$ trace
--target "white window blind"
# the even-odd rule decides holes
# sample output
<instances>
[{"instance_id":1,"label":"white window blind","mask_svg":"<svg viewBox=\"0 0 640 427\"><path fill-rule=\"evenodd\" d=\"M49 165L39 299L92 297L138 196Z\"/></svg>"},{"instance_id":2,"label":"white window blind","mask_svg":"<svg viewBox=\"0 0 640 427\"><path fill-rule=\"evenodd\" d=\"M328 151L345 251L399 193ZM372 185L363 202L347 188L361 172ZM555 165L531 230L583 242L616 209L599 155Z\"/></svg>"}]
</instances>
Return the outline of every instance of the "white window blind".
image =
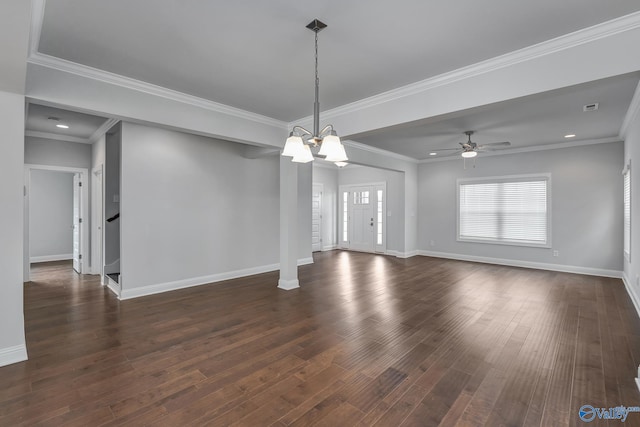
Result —
<instances>
[{"instance_id":1,"label":"white window blind","mask_svg":"<svg viewBox=\"0 0 640 427\"><path fill-rule=\"evenodd\" d=\"M624 179L624 194L623 198L624 202L624 253L628 260L630 259L631 224L631 191L630 187L631 185L630 168L626 168L623 175Z\"/></svg>"},{"instance_id":2,"label":"white window blind","mask_svg":"<svg viewBox=\"0 0 640 427\"><path fill-rule=\"evenodd\" d=\"M480 241L527 245L544 246L549 243L548 230L549 223L547 191L548 183L548 176L534 178L518 179L497 179L491 182L471 182L459 183L459 240Z\"/></svg>"}]
</instances>

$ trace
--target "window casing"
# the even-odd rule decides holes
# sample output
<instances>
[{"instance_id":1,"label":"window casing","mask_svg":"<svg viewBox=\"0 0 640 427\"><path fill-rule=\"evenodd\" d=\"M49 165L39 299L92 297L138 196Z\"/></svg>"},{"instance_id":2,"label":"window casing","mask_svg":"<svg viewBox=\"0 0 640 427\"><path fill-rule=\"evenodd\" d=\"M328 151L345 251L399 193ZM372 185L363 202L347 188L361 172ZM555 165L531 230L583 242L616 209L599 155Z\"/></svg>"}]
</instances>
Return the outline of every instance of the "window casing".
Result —
<instances>
[{"instance_id":1,"label":"window casing","mask_svg":"<svg viewBox=\"0 0 640 427\"><path fill-rule=\"evenodd\" d=\"M457 215L458 220L457 235L458 241L541 247L551 247L550 186L551 178L549 173L539 175L526 175L458 180L457 187L458 210Z\"/></svg>"}]
</instances>

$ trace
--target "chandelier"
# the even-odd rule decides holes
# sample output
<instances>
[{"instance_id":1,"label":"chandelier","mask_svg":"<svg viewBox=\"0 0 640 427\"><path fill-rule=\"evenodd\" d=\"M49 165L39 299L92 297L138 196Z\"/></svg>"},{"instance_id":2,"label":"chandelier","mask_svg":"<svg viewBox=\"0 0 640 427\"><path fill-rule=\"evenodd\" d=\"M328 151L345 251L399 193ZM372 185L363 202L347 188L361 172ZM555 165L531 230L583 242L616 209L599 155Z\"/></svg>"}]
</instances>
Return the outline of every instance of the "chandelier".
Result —
<instances>
[{"instance_id":1,"label":"chandelier","mask_svg":"<svg viewBox=\"0 0 640 427\"><path fill-rule=\"evenodd\" d=\"M315 94L313 124L313 132L309 131L303 127L297 125L293 127L287 139L281 156L291 156L293 162L302 163L307 163L314 160L314 157L310 147L320 147L317 154L324 157L326 161L334 162L339 166L344 166L344 162L348 160L344 147L331 123L320 130L319 125L319 116L320 112L319 97L318 56L318 32L328 26L317 19L315 19L305 27L315 32Z\"/></svg>"}]
</instances>

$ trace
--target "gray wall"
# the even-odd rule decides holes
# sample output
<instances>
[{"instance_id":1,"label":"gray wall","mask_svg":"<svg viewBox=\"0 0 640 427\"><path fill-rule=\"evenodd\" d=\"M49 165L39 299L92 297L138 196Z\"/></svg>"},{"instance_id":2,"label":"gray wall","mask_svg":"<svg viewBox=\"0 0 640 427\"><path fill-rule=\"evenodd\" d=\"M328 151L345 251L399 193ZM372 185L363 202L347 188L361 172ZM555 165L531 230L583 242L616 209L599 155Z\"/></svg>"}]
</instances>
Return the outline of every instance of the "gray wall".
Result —
<instances>
[{"instance_id":1,"label":"gray wall","mask_svg":"<svg viewBox=\"0 0 640 427\"><path fill-rule=\"evenodd\" d=\"M29 137L25 137L25 158L24 162L27 164L32 164L81 168L91 168L92 160L92 145L39 138Z\"/></svg>"},{"instance_id":2,"label":"gray wall","mask_svg":"<svg viewBox=\"0 0 640 427\"><path fill-rule=\"evenodd\" d=\"M622 195L623 143L610 143L580 147L496 156L478 156L475 168L467 166L465 170L461 159L426 163L419 166L418 181L419 202L418 243L420 249L434 252L571 266L618 271L622 270L622 234L623 226ZM456 179L464 178L543 173L552 173L552 249L462 242L456 242ZM559 257L553 257L553 250L559 251Z\"/></svg>"},{"instance_id":3,"label":"gray wall","mask_svg":"<svg viewBox=\"0 0 640 427\"><path fill-rule=\"evenodd\" d=\"M360 184L386 182L387 200L387 230L387 250L404 252L405 232L405 173L394 171L362 166L348 166L339 170L338 178L338 185L356 185Z\"/></svg>"},{"instance_id":4,"label":"gray wall","mask_svg":"<svg viewBox=\"0 0 640 427\"><path fill-rule=\"evenodd\" d=\"M243 158L244 149L240 144L124 122L122 132L121 211L122 246L121 261L123 294L128 290L275 264L279 262L279 158L274 156L258 159ZM308 229L308 248L302 248L301 253L310 255L310 211L311 165L301 172L303 182L308 181L308 216L301 226Z\"/></svg>"},{"instance_id":5,"label":"gray wall","mask_svg":"<svg viewBox=\"0 0 640 427\"><path fill-rule=\"evenodd\" d=\"M30 231L29 235L30 241L31 262L46 261L57 259L70 259L73 251L72 227L73 223L73 173L43 170L32 170L31 175L30 216Z\"/></svg>"},{"instance_id":6,"label":"gray wall","mask_svg":"<svg viewBox=\"0 0 640 427\"><path fill-rule=\"evenodd\" d=\"M314 160L313 175L313 184L323 184L322 209L322 228L323 250L331 249L337 245L337 241L338 189L338 168L334 167L330 168L326 167L317 166Z\"/></svg>"},{"instance_id":7,"label":"gray wall","mask_svg":"<svg viewBox=\"0 0 640 427\"><path fill-rule=\"evenodd\" d=\"M23 230L24 136L24 96L4 92L0 91L0 123L3 129L0 141L0 198L2 205L0 212L0 269L2 276L0 283L0 340L0 352L5 354L0 359L0 366L26 359L23 313Z\"/></svg>"},{"instance_id":8,"label":"gray wall","mask_svg":"<svg viewBox=\"0 0 640 427\"><path fill-rule=\"evenodd\" d=\"M625 141L625 165L630 159L631 163L631 230L630 259L624 261L624 274L636 303L636 307L640 307L640 113L637 112L629 127ZM620 251L622 253L622 243Z\"/></svg>"}]
</instances>

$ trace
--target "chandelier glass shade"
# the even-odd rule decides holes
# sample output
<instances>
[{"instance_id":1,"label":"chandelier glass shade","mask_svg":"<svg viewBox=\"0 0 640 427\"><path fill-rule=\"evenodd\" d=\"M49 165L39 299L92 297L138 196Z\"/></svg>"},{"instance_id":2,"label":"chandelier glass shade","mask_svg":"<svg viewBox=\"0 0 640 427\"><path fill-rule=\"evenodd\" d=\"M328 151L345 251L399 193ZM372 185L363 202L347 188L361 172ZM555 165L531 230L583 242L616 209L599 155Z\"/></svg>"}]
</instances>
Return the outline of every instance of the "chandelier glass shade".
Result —
<instances>
[{"instance_id":1,"label":"chandelier glass shade","mask_svg":"<svg viewBox=\"0 0 640 427\"><path fill-rule=\"evenodd\" d=\"M327 125L320 131L319 126L319 88L318 65L318 32L322 30L327 25L316 19L310 23L306 27L315 32L315 94L313 124L313 132L309 131L301 126L294 126L287 139L281 156L291 156L293 162L302 163L307 163L314 160L314 156L311 148L320 147L317 155L331 162L346 162L348 159L345 149L332 125Z\"/></svg>"}]
</instances>

